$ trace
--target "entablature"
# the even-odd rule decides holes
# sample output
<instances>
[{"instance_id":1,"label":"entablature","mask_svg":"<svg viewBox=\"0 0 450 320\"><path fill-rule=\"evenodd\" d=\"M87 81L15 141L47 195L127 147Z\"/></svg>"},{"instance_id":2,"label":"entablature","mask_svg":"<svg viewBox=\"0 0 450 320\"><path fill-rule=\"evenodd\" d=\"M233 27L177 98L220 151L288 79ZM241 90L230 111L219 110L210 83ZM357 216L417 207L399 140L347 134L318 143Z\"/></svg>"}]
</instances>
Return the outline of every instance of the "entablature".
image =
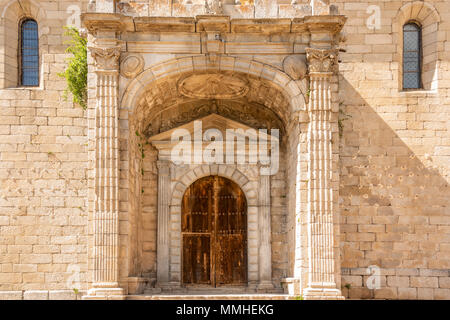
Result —
<instances>
[{"instance_id":1,"label":"entablature","mask_svg":"<svg viewBox=\"0 0 450 320\"><path fill-rule=\"evenodd\" d=\"M331 34L335 34L341 31L346 20L346 16L340 15L307 16L300 18L289 19L285 18L275 19L276 18L261 19L233 19L225 15L200 15L192 18L186 17L133 17L127 16L117 13L85 13L81 16L85 26L91 34L95 35L98 30L106 31L127 32L163 32L161 33L178 32L198 33L205 32L236 33L262 33L266 34L281 33L298 33L327 32Z\"/></svg>"}]
</instances>

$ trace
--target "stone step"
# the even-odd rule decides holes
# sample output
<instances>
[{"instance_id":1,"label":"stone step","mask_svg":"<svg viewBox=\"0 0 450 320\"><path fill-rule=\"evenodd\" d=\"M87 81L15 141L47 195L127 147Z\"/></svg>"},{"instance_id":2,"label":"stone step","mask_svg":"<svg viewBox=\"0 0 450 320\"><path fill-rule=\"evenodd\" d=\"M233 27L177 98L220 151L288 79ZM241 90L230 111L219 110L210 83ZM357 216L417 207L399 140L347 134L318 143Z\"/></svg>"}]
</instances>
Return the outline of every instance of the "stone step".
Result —
<instances>
[{"instance_id":1,"label":"stone step","mask_svg":"<svg viewBox=\"0 0 450 320\"><path fill-rule=\"evenodd\" d=\"M281 288L274 288L267 290L256 290L255 288L241 287L220 287L216 288L206 287L183 287L181 288L146 288L144 291L144 295L153 295L157 294L164 295L199 295L203 296L208 295L218 295L223 296L232 294L239 295L283 295L285 291Z\"/></svg>"},{"instance_id":2,"label":"stone step","mask_svg":"<svg viewBox=\"0 0 450 320\"><path fill-rule=\"evenodd\" d=\"M286 294L186 294L182 295L176 294L161 294L149 295L145 294L143 295L129 295L125 298L128 300L292 300L296 298Z\"/></svg>"}]
</instances>

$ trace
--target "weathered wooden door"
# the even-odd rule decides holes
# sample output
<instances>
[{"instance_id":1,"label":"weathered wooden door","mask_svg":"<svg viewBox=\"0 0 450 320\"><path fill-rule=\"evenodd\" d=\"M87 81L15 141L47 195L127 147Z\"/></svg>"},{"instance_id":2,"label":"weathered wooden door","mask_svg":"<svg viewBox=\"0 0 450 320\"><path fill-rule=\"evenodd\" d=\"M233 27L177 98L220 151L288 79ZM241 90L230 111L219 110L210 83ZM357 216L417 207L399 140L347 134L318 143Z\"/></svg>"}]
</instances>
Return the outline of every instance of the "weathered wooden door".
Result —
<instances>
[{"instance_id":1,"label":"weathered wooden door","mask_svg":"<svg viewBox=\"0 0 450 320\"><path fill-rule=\"evenodd\" d=\"M183 254L182 261L183 283L188 284L206 284L214 286L229 285L244 285L247 281L247 205L245 197L239 186L230 180L219 176L209 176L201 179L192 184L187 190L183 198L182 207L182 232Z\"/></svg>"}]
</instances>

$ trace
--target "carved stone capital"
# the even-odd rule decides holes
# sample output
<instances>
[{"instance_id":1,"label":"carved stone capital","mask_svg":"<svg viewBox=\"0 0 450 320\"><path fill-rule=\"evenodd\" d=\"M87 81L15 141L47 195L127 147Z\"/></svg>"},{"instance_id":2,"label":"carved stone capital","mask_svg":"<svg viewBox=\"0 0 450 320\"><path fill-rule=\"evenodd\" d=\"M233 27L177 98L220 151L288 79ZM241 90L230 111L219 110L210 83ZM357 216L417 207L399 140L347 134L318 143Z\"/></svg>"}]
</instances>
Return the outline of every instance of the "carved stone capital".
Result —
<instances>
[{"instance_id":1,"label":"carved stone capital","mask_svg":"<svg viewBox=\"0 0 450 320\"><path fill-rule=\"evenodd\" d=\"M95 61L95 66L97 71L117 71L119 68L120 46L113 47L104 48L100 47L88 47Z\"/></svg>"},{"instance_id":2,"label":"carved stone capital","mask_svg":"<svg viewBox=\"0 0 450 320\"><path fill-rule=\"evenodd\" d=\"M308 67L310 75L316 73L334 73L334 68L337 64L337 59L338 53L336 49L324 49L306 48L306 55L308 63Z\"/></svg>"},{"instance_id":3,"label":"carved stone capital","mask_svg":"<svg viewBox=\"0 0 450 320\"><path fill-rule=\"evenodd\" d=\"M159 175L162 176L168 176L170 173L170 162L167 160L158 160L156 164L157 164L158 172Z\"/></svg>"}]
</instances>

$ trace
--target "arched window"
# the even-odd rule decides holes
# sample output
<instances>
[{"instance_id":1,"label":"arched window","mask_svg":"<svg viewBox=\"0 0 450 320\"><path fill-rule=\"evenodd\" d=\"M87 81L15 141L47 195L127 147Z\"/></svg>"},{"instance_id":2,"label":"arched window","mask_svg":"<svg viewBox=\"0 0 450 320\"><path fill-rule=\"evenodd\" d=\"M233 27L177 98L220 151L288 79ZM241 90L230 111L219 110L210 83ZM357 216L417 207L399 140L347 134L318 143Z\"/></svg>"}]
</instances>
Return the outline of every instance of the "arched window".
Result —
<instances>
[{"instance_id":1,"label":"arched window","mask_svg":"<svg viewBox=\"0 0 450 320\"><path fill-rule=\"evenodd\" d=\"M20 71L19 76L20 85L25 86L39 86L39 48L38 29L38 25L36 21L31 19L22 20L20 27L20 60L19 69Z\"/></svg>"},{"instance_id":2,"label":"arched window","mask_svg":"<svg viewBox=\"0 0 450 320\"><path fill-rule=\"evenodd\" d=\"M421 89L422 87L421 73L422 63L422 42L421 27L417 23L413 22L409 22L403 26L403 89Z\"/></svg>"}]
</instances>

